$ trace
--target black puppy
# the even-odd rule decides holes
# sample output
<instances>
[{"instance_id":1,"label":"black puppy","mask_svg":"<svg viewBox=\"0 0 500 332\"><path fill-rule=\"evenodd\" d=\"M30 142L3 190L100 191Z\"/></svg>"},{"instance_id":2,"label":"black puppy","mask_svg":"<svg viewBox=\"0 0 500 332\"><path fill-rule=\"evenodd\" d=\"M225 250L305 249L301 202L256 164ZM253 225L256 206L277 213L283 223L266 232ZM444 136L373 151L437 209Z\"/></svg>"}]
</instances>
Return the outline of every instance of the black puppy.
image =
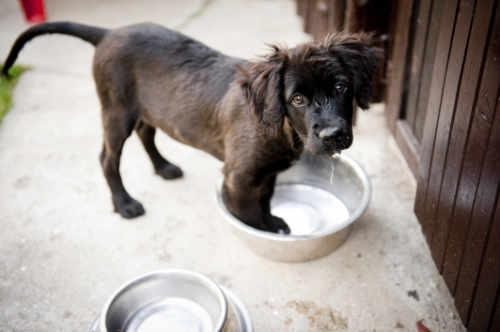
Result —
<instances>
[{"instance_id":1,"label":"black puppy","mask_svg":"<svg viewBox=\"0 0 500 332\"><path fill-rule=\"evenodd\" d=\"M154 142L156 127L177 140L205 151L224 162L223 198L230 212L246 223L261 230L290 232L284 220L270 214L270 203L277 173L286 169L298 158L304 148L314 153L330 154L349 147L352 142L352 117L355 104L366 110L370 98L372 77L377 63L377 55L366 36L341 34L328 37L324 41L306 43L290 49L275 47L263 61L251 62L224 55L182 34L154 24L140 24L112 30L65 22L53 22L32 27L18 37L4 65L3 73L7 74L25 43L36 36L51 33L59 33L79 37L96 46L93 67L93 72L102 108L104 139L100 161L111 192L115 210L127 219L144 214L143 206L125 191L119 171L122 146L133 130L137 132L158 174L166 179L182 177L181 169L168 161L158 152Z\"/></svg>"}]
</instances>

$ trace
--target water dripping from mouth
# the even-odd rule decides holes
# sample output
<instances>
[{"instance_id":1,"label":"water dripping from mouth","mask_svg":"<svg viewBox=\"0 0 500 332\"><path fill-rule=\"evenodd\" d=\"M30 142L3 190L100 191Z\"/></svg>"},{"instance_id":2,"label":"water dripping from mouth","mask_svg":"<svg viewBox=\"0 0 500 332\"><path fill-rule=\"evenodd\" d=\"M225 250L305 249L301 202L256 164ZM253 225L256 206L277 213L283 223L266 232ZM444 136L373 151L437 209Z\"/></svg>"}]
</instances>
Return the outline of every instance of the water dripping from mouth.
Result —
<instances>
[{"instance_id":1,"label":"water dripping from mouth","mask_svg":"<svg viewBox=\"0 0 500 332\"><path fill-rule=\"evenodd\" d=\"M333 184L334 175L336 159L339 158L340 154L340 151L337 151L332 154L331 172L329 180L331 185L332 184Z\"/></svg>"},{"instance_id":2,"label":"water dripping from mouth","mask_svg":"<svg viewBox=\"0 0 500 332\"><path fill-rule=\"evenodd\" d=\"M329 180L330 180L330 184L333 184L334 172L335 168L335 164L336 163L332 162L331 167L331 172Z\"/></svg>"}]
</instances>

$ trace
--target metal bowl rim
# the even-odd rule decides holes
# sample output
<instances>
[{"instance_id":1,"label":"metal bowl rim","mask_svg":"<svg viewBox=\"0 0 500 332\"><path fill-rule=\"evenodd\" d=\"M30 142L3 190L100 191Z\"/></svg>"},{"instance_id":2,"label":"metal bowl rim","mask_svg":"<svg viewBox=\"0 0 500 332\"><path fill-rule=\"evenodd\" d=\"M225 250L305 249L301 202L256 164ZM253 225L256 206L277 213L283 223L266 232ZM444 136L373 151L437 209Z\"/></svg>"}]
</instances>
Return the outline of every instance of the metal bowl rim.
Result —
<instances>
[{"instance_id":1,"label":"metal bowl rim","mask_svg":"<svg viewBox=\"0 0 500 332\"><path fill-rule=\"evenodd\" d=\"M242 322L245 328L244 332L253 332L253 325L251 317L246 306L238 296L233 292L226 287L220 286L227 299L230 304L235 315L237 315Z\"/></svg>"},{"instance_id":2,"label":"metal bowl rim","mask_svg":"<svg viewBox=\"0 0 500 332\"><path fill-rule=\"evenodd\" d=\"M365 212L371 199L372 189L367 173L362 166L351 158L344 155L338 155L334 158L340 159L344 163L348 164L358 176L364 189L364 191L359 205L349 217L342 223L331 229L309 235L288 235L272 233L259 230L245 224L237 218L232 215L227 209L222 199L221 191L223 180L220 180L216 189L216 197L219 208L228 222L235 228L241 231L249 234L255 237L273 241L286 242L308 241L325 237L340 231L354 222Z\"/></svg>"},{"instance_id":3,"label":"metal bowl rim","mask_svg":"<svg viewBox=\"0 0 500 332\"><path fill-rule=\"evenodd\" d=\"M129 281L122 284L108 299L101 312L99 325L100 331L107 331L106 322L108 310L114 302L116 298L125 292L130 288L144 281L161 276L177 275L194 277L200 280L213 290L221 307L222 314L219 318L215 325L215 331L222 331L222 330L227 319L227 300L221 288L212 280L206 276L200 273L182 269L166 269L164 270L158 270L141 275Z\"/></svg>"}]
</instances>

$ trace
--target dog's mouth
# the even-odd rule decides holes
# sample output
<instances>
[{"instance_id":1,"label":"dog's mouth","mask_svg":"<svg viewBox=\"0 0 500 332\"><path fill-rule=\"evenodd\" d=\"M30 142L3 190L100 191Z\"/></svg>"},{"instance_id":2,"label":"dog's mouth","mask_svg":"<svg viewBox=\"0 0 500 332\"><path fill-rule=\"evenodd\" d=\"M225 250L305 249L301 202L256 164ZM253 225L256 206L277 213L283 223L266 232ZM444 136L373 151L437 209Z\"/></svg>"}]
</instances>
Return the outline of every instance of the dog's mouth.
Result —
<instances>
[{"instance_id":1,"label":"dog's mouth","mask_svg":"<svg viewBox=\"0 0 500 332\"><path fill-rule=\"evenodd\" d=\"M331 156L341 153L342 149L340 149L335 146L331 147L322 147L324 148L320 150L318 154L325 154Z\"/></svg>"},{"instance_id":2,"label":"dog's mouth","mask_svg":"<svg viewBox=\"0 0 500 332\"><path fill-rule=\"evenodd\" d=\"M351 146L352 140L346 141L337 142L334 140L323 140L314 135L310 131L307 133L302 133L294 129L294 136L296 141L300 141L304 149L305 150L314 155L326 155L331 156L339 154L344 150Z\"/></svg>"},{"instance_id":3,"label":"dog's mouth","mask_svg":"<svg viewBox=\"0 0 500 332\"><path fill-rule=\"evenodd\" d=\"M297 131L297 133L303 143L304 149L312 154L317 155L327 155L332 156L336 154L340 154L344 150L348 149L352 145L353 141L353 137L351 133L346 130L342 134L335 137L325 137L316 133L312 129L307 131L307 133L301 133Z\"/></svg>"},{"instance_id":4,"label":"dog's mouth","mask_svg":"<svg viewBox=\"0 0 500 332\"><path fill-rule=\"evenodd\" d=\"M306 140L305 145L305 149L311 153L315 155L333 155L339 153L343 149L339 149L335 144L323 144L322 142L318 142L315 140Z\"/></svg>"},{"instance_id":5,"label":"dog's mouth","mask_svg":"<svg viewBox=\"0 0 500 332\"><path fill-rule=\"evenodd\" d=\"M343 150L347 149L350 145L349 146L341 144L338 144L334 141L324 142L326 141L319 140L313 137L308 136L304 140L304 148L309 152L315 155L327 155L332 156L336 154L340 154Z\"/></svg>"}]
</instances>

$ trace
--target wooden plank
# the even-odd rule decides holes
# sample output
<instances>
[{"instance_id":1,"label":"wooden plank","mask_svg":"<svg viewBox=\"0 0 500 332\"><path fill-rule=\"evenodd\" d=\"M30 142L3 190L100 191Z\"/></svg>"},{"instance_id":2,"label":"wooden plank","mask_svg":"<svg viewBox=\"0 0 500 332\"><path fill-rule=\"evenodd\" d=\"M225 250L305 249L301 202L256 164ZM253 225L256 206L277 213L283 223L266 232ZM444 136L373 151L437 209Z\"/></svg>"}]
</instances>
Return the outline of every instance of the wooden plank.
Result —
<instances>
[{"instance_id":1,"label":"wooden plank","mask_svg":"<svg viewBox=\"0 0 500 332\"><path fill-rule=\"evenodd\" d=\"M496 301L495 310L491 319L488 331L494 332L495 331L500 331L500 291L497 295Z\"/></svg>"},{"instance_id":2,"label":"wooden plank","mask_svg":"<svg viewBox=\"0 0 500 332\"><path fill-rule=\"evenodd\" d=\"M464 156L463 164L455 202L455 210L452 217L454 227L450 229L442 272L444 278L452 293L456 291L456 283L461 264L463 254L465 250L465 243L469 228L470 216L479 182L481 167L485 154L484 147L490 134L491 126L491 120L494 116L498 88L500 81L499 75L500 65L497 53L500 46L499 14L497 10L494 27L492 29L493 34L489 42L486 60L476 103Z\"/></svg>"},{"instance_id":3,"label":"wooden plank","mask_svg":"<svg viewBox=\"0 0 500 332\"><path fill-rule=\"evenodd\" d=\"M359 30L358 17L358 10L357 6L356 1L351 0L347 0L345 12L345 16L343 30L349 32L355 32Z\"/></svg>"},{"instance_id":4,"label":"wooden plank","mask_svg":"<svg viewBox=\"0 0 500 332\"><path fill-rule=\"evenodd\" d=\"M467 49L460 87L457 99L449 142L446 143L448 149L446 157L446 163L442 172L443 176L442 187L438 200L437 214L435 216L435 225L432 238L432 250L436 265L441 271L450 227L452 213L455 206L455 198L461 173L461 169L468 132L481 74L482 66L486 53L489 25L490 20L493 15L494 0L484 0L476 3L476 9Z\"/></svg>"},{"instance_id":5,"label":"wooden plank","mask_svg":"<svg viewBox=\"0 0 500 332\"><path fill-rule=\"evenodd\" d=\"M346 9L346 0L329 0L328 3L328 32L337 32L343 30L344 20Z\"/></svg>"},{"instance_id":6,"label":"wooden plank","mask_svg":"<svg viewBox=\"0 0 500 332\"><path fill-rule=\"evenodd\" d=\"M312 11L314 0L304 0L304 24L303 28L306 33L311 33L312 29L313 11Z\"/></svg>"},{"instance_id":7,"label":"wooden plank","mask_svg":"<svg viewBox=\"0 0 500 332\"><path fill-rule=\"evenodd\" d=\"M425 49L425 55L423 66L421 70L422 72L422 76L420 86L419 96L417 99L415 124L414 133L418 142L422 142L424 124L428 110L428 104L432 79L433 66L436 53L438 36L439 36L440 18L442 16L443 12L444 1L433 1L432 12Z\"/></svg>"},{"instance_id":8,"label":"wooden plank","mask_svg":"<svg viewBox=\"0 0 500 332\"><path fill-rule=\"evenodd\" d=\"M409 44L409 29L413 4L413 0L401 1L396 3L396 22L394 32L394 38L391 57L388 63L386 76L389 83L387 94L386 116L388 126L393 133L395 131L397 122L400 117L400 111L403 91L407 49Z\"/></svg>"},{"instance_id":9,"label":"wooden plank","mask_svg":"<svg viewBox=\"0 0 500 332\"><path fill-rule=\"evenodd\" d=\"M328 15L327 8L325 0L310 0L308 9L309 7L311 21L310 28L310 33L315 40L320 40L326 33L326 28L328 24Z\"/></svg>"},{"instance_id":10,"label":"wooden plank","mask_svg":"<svg viewBox=\"0 0 500 332\"><path fill-rule=\"evenodd\" d=\"M317 37L318 24L317 13L316 7L319 0L310 0L308 4L308 8L310 20L310 26L309 24L310 29L309 33L313 36L313 39L316 39Z\"/></svg>"},{"instance_id":11,"label":"wooden plank","mask_svg":"<svg viewBox=\"0 0 500 332\"><path fill-rule=\"evenodd\" d=\"M304 18L306 12L307 2L310 0L296 0L297 6L297 14L303 18Z\"/></svg>"},{"instance_id":12,"label":"wooden plank","mask_svg":"<svg viewBox=\"0 0 500 332\"><path fill-rule=\"evenodd\" d=\"M328 17L328 12L329 8L328 5L327 0L317 0L311 2L312 4L313 18L314 22L313 23L312 34L315 39L318 40L322 39L328 32L328 24L329 26Z\"/></svg>"},{"instance_id":13,"label":"wooden plank","mask_svg":"<svg viewBox=\"0 0 500 332\"><path fill-rule=\"evenodd\" d=\"M468 38L471 26L474 6L474 0L461 0L455 26L455 31L453 37L452 46L449 58L440 109L440 114L435 139L431 166L426 193L424 214L422 219L428 227L428 239L431 246L431 251L436 262L437 260L433 237L437 226L439 225L440 221L436 219L439 198L442 187L442 181L444 174L444 168L446 161L451 131L459 87L461 81Z\"/></svg>"},{"instance_id":14,"label":"wooden plank","mask_svg":"<svg viewBox=\"0 0 500 332\"><path fill-rule=\"evenodd\" d=\"M468 325L469 331L487 331L489 323L495 311L495 302L500 290L500 197L497 191L496 210L492 223L487 242L487 246L485 252L482 262L481 270L477 284L477 289L475 293ZM500 127L492 131L497 136L496 140L500 141ZM497 159L498 169L500 168L499 156ZM500 119L500 112L497 112L496 117ZM497 149L500 149L500 142L497 142ZM500 123L498 119L496 123Z\"/></svg>"},{"instance_id":15,"label":"wooden plank","mask_svg":"<svg viewBox=\"0 0 500 332\"><path fill-rule=\"evenodd\" d=\"M415 21L413 22L414 40L412 48L412 52L407 70L407 74L409 81L407 100L404 107L405 117L412 129L415 127L416 116L417 112L417 103L420 90L420 84L423 73L422 68L426 50L426 42L428 35L429 22L431 13L431 0L420 0L417 8L418 14Z\"/></svg>"},{"instance_id":16,"label":"wooden plank","mask_svg":"<svg viewBox=\"0 0 500 332\"><path fill-rule=\"evenodd\" d=\"M424 233L430 243L432 235L431 233L433 224L428 218L425 218L427 188L429 181L437 126L440 117L441 103L451 47L454 29L454 24L457 12L458 0L450 0L445 2L441 19L435 59L432 74L431 92L427 109L427 117L425 122L424 133L420 147L421 169L418 175L417 193L415 203L415 212L421 224Z\"/></svg>"},{"instance_id":17,"label":"wooden plank","mask_svg":"<svg viewBox=\"0 0 500 332\"><path fill-rule=\"evenodd\" d=\"M455 302L459 313L463 320L467 321L470 308L473 297L488 232L495 207L500 180L500 135L498 131L500 130L500 102L497 107L494 123L492 117L483 119L492 129L489 141L485 145L488 147L481 172L480 182L476 195L466 241L455 294ZM489 92L495 95L495 99L498 98L498 85L496 91Z\"/></svg>"},{"instance_id":18,"label":"wooden plank","mask_svg":"<svg viewBox=\"0 0 500 332\"><path fill-rule=\"evenodd\" d=\"M413 175L417 174L419 167L420 162L418 152L418 142L413 134L412 130L407 121L399 120L397 123L396 129L394 133L394 137Z\"/></svg>"}]
</instances>

